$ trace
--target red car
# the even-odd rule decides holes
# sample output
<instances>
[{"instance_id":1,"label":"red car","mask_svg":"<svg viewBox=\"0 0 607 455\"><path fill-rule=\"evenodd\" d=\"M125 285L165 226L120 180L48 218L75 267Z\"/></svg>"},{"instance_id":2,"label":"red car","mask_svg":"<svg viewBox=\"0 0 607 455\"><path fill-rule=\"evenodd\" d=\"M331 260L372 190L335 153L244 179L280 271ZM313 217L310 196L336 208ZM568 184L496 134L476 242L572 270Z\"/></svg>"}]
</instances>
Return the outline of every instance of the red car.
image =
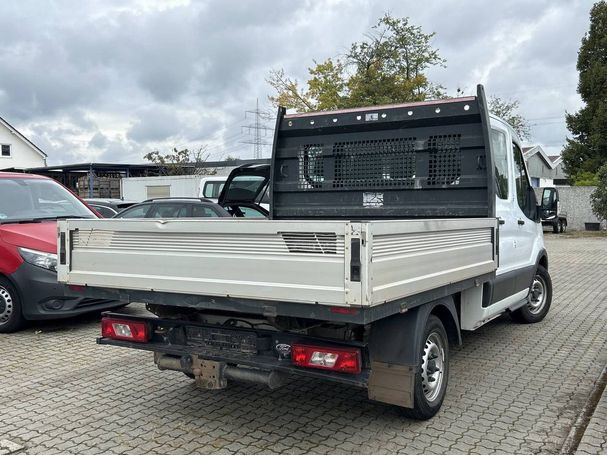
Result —
<instances>
[{"instance_id":1,"label":"red car","mask_svg":"<svg viewBox=\"0 0 607 455\"><path fill-rule=\"evenodd\" d=\"M56 274L57 254L57 219L70 218L94 218L98 216L72 193L56 181L42 176L17 173L0 172L0 334L18 330L25 320L31 320L69 317L91 311L104 310L120 306L121 302L83 298L65 297L63 285L58 284Z\"/></svg>"}]
</instances>

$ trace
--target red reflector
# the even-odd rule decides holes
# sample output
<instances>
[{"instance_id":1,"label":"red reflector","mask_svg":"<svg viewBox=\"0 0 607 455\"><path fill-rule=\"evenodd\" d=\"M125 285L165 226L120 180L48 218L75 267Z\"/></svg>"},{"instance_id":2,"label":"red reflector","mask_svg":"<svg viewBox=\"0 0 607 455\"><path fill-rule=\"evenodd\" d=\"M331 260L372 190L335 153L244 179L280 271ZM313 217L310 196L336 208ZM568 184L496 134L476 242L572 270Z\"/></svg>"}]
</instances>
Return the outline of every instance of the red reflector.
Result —
<instances>
[{"instance_id":1,"label":"red reflector","mask_svg":"<svg viewBox=\"0 0 607 455\"><path fill-rule=\"evenodd\" d=\"M358 309L353 308L341 307L330 307L330 312L335 314L339 314L352 315L358 314Z\"/></svg>"},{"instance_id":2,"label":"red reflector","mask_svg":"<svg viewBox=\"0 0 607 455\"><path fill-rule=\"evenodd\" d=\"M68 285L68 287L71 291L80 292L84 291L85 287L80 285Z\"/></svg>"},{"instance_id":3,"label":"red reflector","mask_svg":"<svg viewBox=\"0 0 607 455\"><path fill-rule=\"evenodd\" d=\"M361 372L361 359L360 350L353 348L337 348L316 346L312 346L293 344L291 354L292 363L297 366L322 369L353 374L357 374Z\"/></svg>"},{"instance_id":4,"label":"red reflector","mask_svg":"<svg viewBox=\"0 0 607 455\"><path fill-rule=\"evenodd\" d=\"M149 339L148 327L146 323L142 322L115 319L111 318L102 318L101 324L102 326L102 337L120 340L125 340L139 342L147 342Z\"/></svg>"}]
</instances>

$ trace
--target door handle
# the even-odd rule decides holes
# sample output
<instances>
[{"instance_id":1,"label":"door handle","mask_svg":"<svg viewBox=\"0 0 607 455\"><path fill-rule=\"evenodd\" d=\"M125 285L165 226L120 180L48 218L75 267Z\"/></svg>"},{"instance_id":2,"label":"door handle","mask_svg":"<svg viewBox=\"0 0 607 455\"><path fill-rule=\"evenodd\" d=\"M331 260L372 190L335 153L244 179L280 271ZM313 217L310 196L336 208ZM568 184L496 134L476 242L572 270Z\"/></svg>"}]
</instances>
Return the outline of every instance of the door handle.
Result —
<instances>
[{"instance_id":1,"label":"door handle","mask_svg":"<svg viewBox=\"0 0 607 455\"><path fill-rule=\"evenodd\" d=\"M505 220L503 218L499 217L497 218L498 220L499 225L503 225L505 224Z\"/></svg>"},{"instance_id":2,"label":"door handle","mask_svg":"<svg viewBox=\"0 0 607 455\"><path fill-rule=\"evenodd\" d=\"M522 219L518 219L517 223L519 224L517 225L521 225L521 226L525 224L525 221Z\"/></svg>"}]
</instances>

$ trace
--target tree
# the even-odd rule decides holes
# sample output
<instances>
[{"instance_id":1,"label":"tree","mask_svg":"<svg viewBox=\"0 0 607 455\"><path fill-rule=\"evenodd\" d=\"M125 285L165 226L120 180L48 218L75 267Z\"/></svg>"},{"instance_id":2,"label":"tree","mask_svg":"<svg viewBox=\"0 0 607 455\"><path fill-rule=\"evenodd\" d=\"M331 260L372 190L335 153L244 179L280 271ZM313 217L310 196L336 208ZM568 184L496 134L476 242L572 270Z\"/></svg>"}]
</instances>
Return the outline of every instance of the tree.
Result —
<instances>
[{"instance_id":1,"label":"tree","mask_svg":"<svg viewBox=\"0 0 607 455\"><path fill-rule=\"evenodd\" d=\"M582 173L595 173L607 160L607 4L604 0L595 3L590 12L590 26L589 31L583 38L578 55L577 66L579 74L578 92L586 105L575 114L567 114L566 118L567 126L573 137L568 139L562 154L566 172L574 184L578 184Z\"/></svg>"},{"instance_id":2,"label":"tree","mask_svg":"<svg viewBox=\"0 0 607 455\"><path fill-rule=\"evenodd\" d=\"M600 220L607 220L607 163L601 166L596 174L597 180L597 187L591 195L591 206L594 213Z\"/></svg>"},{"instance_id":3,"label":"tree","mask_svg":"<svg viewBox=\"0 0 607 455\"><path fill-rule=\"evenodd\" d=\"M239 160L239 158L235 156L231 155L228 154L224 159L225 162L235 162Z\"/></svg>"},{"instance_id":4,"label":"tree","mask_svg":"<svg viewBox=\"0 0 607 455\"><path fill-rule=\"evenodd\" d=\"M508 122L516 132L521 139L528 139L530 134L530 126L528 121L519 113L518 114L519 101L515 100L504 100L495 96L491 96L488 103L488 107L490 112Z\"/></svg>"},{"instance_id":5,"label":"tree","mask_svg":"<svg viewBox=\"0 0 607 455\"><path fill-rule=\"evenodd\" d=\"M213 173L203 164L207 161L208 155L204 146L195 151L190 151L188 148L180 150L173 148L172 153L162 154L158 151L151 152L144 155L144 159L156 164L160 167L162 172L166 175L185 175L206 174Z\"/></svg>"},{"instance_id":6,"label":"tree","mask_svg":"<svg viewBox=\"0 0 607 455\"><path fill-rule=\"evenodd\" d=\"M410 24L408 18L394 18L386 13L377 23L366 36L363 41L353 43L344 57L330 58L320 63L314 62L314 67L308 69L309 77L306 90L300 87L298 81L287 76L282 69L271 71L267 80L277 93L269 99L275 104L301 111L324 110L424 100L430 98L444 97L444 87L430 82L425 73L429 67L444 66L445 61L431 44L434 33L427 34L422 31L421 27Z\"/></svg>"}]
</instances>

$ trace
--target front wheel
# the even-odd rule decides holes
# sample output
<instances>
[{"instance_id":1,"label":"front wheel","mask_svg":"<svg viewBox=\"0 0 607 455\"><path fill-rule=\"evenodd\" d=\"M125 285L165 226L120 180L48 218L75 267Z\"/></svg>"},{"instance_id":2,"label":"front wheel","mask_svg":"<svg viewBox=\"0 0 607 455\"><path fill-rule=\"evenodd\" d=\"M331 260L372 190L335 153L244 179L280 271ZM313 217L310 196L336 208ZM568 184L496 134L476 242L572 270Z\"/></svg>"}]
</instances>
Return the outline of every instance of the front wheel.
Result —
<instances>
[{"instance_id":1,"label":"front wheel","mask_svg":"<svg viewBox=\"0 0 607 455\"><path fill-rule=\"evenodd\" d=\"M4 278L0 277L0 333L7 333L14 332L20 329L23 323L23 318L21 308L21 304L19 296L16 290L9 281Z\"/></svg>"},{"instance_id":2,"label":"front wheel","mask_svg":"<svg viewBox=\"0 0 607 455\"><path fill-rule=\"evenodd\" d=\"M543 266L539 265L535 275L528 295L526 304L512 313L513 319L519 322L528 323L534 323L542 321L548 312L551 305L552 295L552 285L551 278L548 272Z\"/></svg>"},{"instance_id":3,"label":"front wheel","mask_svg":"<svg viewBox=\"0 0 607 455\"><path fill-rule=\"evenodd\" d=\"M427 320L422 340L422 346L418 363L418 371L415 376L414 395L414 409L402 409L402 413L407 417L422 420L426 420L432 417L439 411L445 396L448 382L449 362L449 349L448 338L444 326L438 317L431 315Z\"/></svg>"}]
</instances>

